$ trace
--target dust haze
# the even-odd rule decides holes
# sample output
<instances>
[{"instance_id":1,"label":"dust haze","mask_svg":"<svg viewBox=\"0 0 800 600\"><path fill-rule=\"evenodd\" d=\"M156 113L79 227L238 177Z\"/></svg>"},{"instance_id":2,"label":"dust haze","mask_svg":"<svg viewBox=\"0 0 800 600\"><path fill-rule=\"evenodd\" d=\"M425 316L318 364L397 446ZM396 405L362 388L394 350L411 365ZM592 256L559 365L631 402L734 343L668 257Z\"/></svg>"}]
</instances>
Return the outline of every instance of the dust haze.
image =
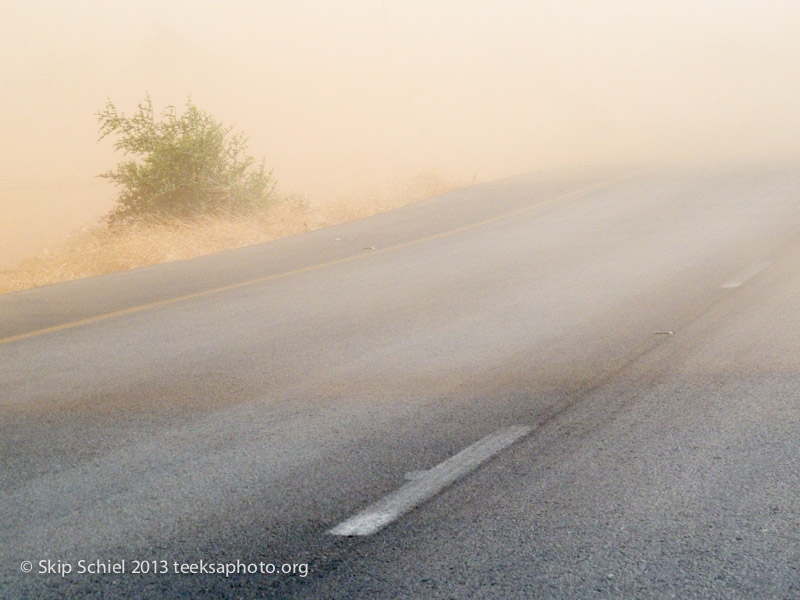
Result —
<instances>
[{"instance_id":1,"label":"dust haze","mask_svg":"<svg viewBox=\"0 0 800 600\"><path fill-rule=\"evenodd\" d=\"M33 253L102 215L112 204L115 189L95 177L118 160L108 140L98 144L95 112L109 98L128 113L148 91L158 109L191 98L197 105L250 136L250 153L265 158L282 190L325 199L358 194L431 168L456 181L487 180L530 170L623 162L796 159L800 154L800 5L793 2L654 1L612 0L468 2L373 0L328 2L296 1L188 2L143 0L135 3L6 1L0 25L3 159L0 163L0 265Z\"/></svg>"}]
</instances>

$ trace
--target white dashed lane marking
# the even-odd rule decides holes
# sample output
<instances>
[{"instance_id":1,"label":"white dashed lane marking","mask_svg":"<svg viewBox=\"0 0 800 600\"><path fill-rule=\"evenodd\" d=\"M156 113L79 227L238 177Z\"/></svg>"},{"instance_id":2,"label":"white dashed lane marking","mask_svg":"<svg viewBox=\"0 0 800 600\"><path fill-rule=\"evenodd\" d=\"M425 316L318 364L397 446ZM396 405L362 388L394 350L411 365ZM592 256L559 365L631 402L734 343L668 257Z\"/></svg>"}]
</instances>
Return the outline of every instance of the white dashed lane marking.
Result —
<instances>
[{"instance_id":1,"label":"white dashed lane marking","mask_svg":"<svg viewBox=\"0 0 800 600\"><path fill-rule=\"evenodd\" d=\"M771 263L767 261L762 261L754 264L738 273L735 277L722 284L721 288L737 288L750 279L754 277L769 267Z\"/></svg>"},{"instance_id":2,"label":"white dashed lane marking","mask_svg":"<svg viewBox=\"0 0 800 600\"><path fill-rule=\"evenodd\" d=\"M525 426L514 426L501 429L469 446L438 465L426 471L418 471L410 473L410 481L394 492L372 504L359 513L330 530L329 534L341 536L366 536L374 533L435 495L460 478L472 471L498 453L529 433L532 428Z\"/></svg>"}]
</instances>

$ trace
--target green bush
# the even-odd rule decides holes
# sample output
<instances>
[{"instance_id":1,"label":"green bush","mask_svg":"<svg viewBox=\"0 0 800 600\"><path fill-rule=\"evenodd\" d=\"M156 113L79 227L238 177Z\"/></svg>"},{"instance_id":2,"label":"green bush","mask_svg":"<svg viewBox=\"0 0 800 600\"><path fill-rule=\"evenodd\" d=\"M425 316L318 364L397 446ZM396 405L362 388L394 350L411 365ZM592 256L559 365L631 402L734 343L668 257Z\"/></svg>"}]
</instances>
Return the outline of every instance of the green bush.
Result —
<instances>
[{"instance_id":1,"label":"green bush","mask_svg":"<svg viewBox=\"0 0 800 600\"><path fill-rule=\"evenodd\" d=\"M151 99L148 94L133 116L127 117L108 99L104 110L97 112L101 140L112 135L117 138L114 147L130 158L122 161L112 170L99 175L110 180L120 189L116 206L109 216L111 222L144 215L170 217L220 213L240 213L262 208L270 202L275 186L270 173L265 171L264 161L257 165L254 158L246 154L247 138L219 122L188 100L181 115L171 106L164 110L159 119L155 118Z\"/></svg>"}]
</instances>

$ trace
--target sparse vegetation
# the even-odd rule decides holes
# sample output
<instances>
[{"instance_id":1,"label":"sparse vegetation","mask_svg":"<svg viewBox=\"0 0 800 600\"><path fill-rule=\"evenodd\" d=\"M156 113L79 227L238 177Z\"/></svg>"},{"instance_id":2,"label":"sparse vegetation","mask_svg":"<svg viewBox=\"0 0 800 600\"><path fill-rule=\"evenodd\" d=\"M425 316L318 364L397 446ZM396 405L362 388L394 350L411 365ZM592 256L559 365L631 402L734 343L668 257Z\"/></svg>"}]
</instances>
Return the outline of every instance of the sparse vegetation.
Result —
<instances>
[{"instance_id":1,"label":"sparse vegetation","mask_svg":"<svg viewBox=\"0 0 800 600\"><path fill-rule=\"evenodd\" d=\"M409 180L355 197L341 198L335 201L317 201L301 197L275 195L274 200L261 210L251 210L245 213L198 215L180 218L140 215L112 225L104 221L87 227L68 241L21 262L9 269L0 271L0 293L26 289L42 285L130 269L137 267L209 254L227 249L264 242L368 216L462 187L451 184L434 170L418 174Z\"/></svg>"},{"instance_id":2,"label":"sparse vegetation","mask_svg":"<svg viewBox=\"0 0 800 600\"><path fill-rule=\"evenodd\" d=\"M116 208L109 214L109 222L114 223L144 216L171 217L222 214L240 214L264 209L273 197L274 183L263 162L257 165L255 159L246 153L247 138L219 122L188 99L182 113L177 113L175 106L168 106L157 119L148 94L131 117L119 111L109 99L105 108L97 113L101 139L110 136L117 137L114 147L128 157L118 164L116 168L101 175L120 187Z\"/></svg>"},{"instance_id":3,"label":"sparse vegetation","mask_svg":"<svg viewBox=\"0 0 800 600\"><path fill-rule=\"evenodd\" d=\"M278 194L271 173L246 153L246 137L215 120L188 100L181 114L169 106L157 120L149 95L130 118L122 114L109 99L104 109L97 114L101 138L116 137L115 148L127 157L111 171L101 174L119 187L116 207L104 220L85 228L71 239L0 272L0 293L21 290L42 285L125 270L146 265L194 257L236 247L260 243L367 216L455 189L435 171L423 172L402 185L373 191L362 196L321 203Z\"/></svg>"}]
</instances>

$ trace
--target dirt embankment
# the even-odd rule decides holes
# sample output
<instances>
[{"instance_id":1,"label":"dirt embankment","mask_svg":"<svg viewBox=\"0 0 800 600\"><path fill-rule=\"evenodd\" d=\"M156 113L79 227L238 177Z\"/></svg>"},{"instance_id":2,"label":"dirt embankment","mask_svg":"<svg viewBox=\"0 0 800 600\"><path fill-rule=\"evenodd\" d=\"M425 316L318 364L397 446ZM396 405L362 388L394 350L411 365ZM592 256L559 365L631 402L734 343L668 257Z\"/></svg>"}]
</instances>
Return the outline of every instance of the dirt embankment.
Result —
<instances>
[{"instance_id":1,"label":"dirt embankment","mask_svg":"<svg viewBox=\"0 0 800 600\"><path fill-rule=\"evenodd\" d=\"M111 229L103 224L88 226L62 243L0 271L0 294L53 283L110 273L158 263L190 258L237 247L261 243L364 217L450 191L464 186L451 183L434 171L420 174L408 181L362 195L323 202L296 196L281 197L269 210L245 216L209 216L185 220L143 219L125 226Z\"/></svg>"}]
</instances>

